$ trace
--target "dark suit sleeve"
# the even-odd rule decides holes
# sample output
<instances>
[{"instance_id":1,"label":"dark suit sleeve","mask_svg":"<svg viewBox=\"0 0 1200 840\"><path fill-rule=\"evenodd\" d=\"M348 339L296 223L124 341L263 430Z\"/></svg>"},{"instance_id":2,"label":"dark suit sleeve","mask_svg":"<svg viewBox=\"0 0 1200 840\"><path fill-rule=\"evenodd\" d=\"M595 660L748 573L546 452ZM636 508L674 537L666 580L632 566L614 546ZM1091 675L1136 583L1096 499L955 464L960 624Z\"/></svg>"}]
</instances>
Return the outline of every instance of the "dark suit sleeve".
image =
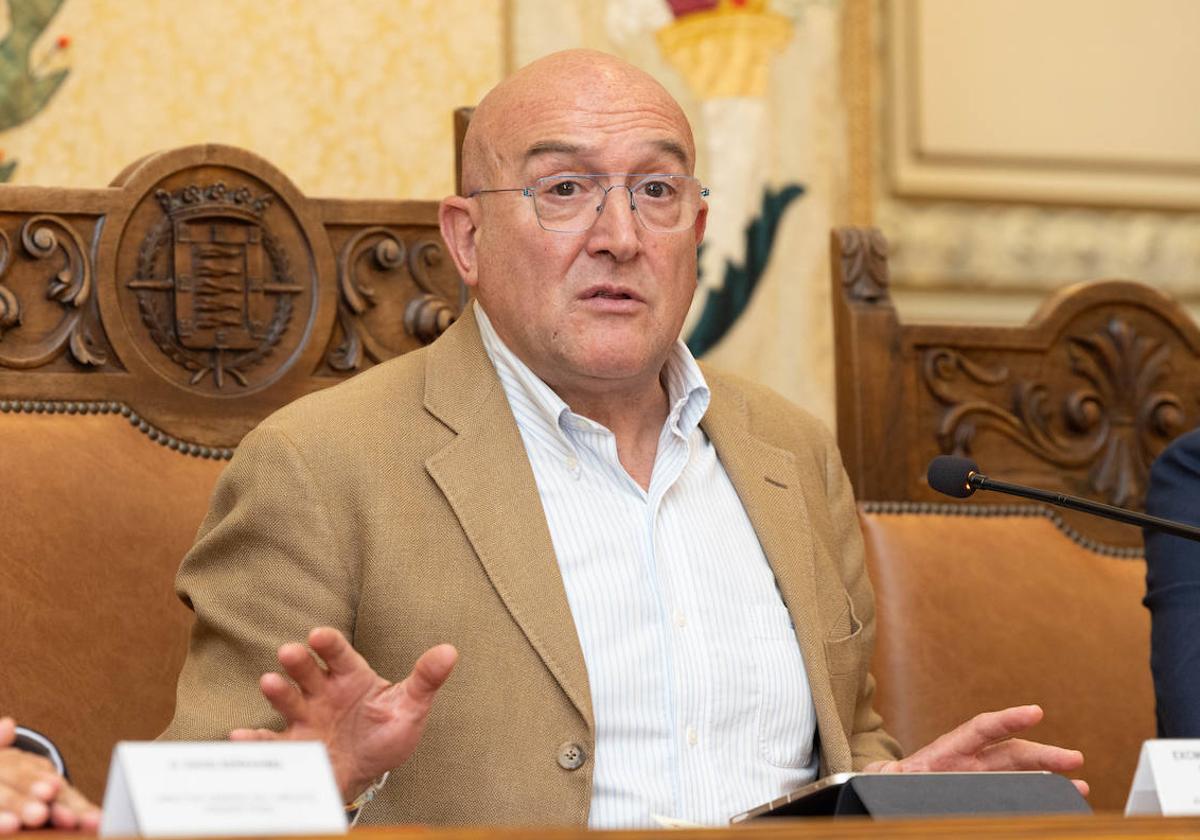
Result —
<instances>
[{"instance_id":1,"label":"dark suit sleeve","mask_svg":"<svg viewBox=\"0 0 1200 840\"><path fill-rule=\"evenodd\" d=\"M1151 665L1155 688L1159 737L1200 738L1200 543L1147 530L1145 536L1147 571L1147 592L1144 603L1151 611ZM1147 513L1200 526L1200 433L1198 429L1178 439L1166 449L1152 467L1146 505Z\"/></svg>"}]
</instances>

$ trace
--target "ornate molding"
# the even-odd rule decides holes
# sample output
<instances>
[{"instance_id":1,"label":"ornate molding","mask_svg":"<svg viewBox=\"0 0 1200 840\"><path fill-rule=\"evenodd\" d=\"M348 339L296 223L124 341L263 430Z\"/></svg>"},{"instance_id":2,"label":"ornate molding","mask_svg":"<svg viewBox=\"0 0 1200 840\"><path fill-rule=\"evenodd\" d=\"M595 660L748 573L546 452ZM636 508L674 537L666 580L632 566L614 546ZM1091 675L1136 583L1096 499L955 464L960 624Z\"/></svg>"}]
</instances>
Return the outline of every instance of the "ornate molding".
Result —
<instances>
[{"instance_id":1,"label":"ornate molding","mask_svg":"<svg viewBox=\"0 0 1200 840\"><path fill-rule=\"evenodd\" d=\"M404 325L406 332L426 344L431 342L439 336L454 322L456 315L454 307L442 297L430 294L422 294L407 304L404 316Z\"/></svg>"},{"instance_id":2,"label":"ornate molding","mask_svg":"<svg viewBox=\"0 0 1200 840\"><path fill-rule=\"evenodd\" d=\"M358 267L363 257L369 254L371 262L378 270L389 273L399 271L405 264L406 248L401 238L388 228L377 226L361 230L345 244L338 257L338 287L340 293L338 319L343 335L342 342L328 353L327 360L331 368L338 371L356 370L361 366L364 354L372 361L378 363L395 355L372 335L362 320L365 314L376 302L375 290L361 281L358 275Z\"/></svg>"},{"instance_id":3,"label":"ornate molding","mask_svg":"<svg viewBox=\"0 0 1200 840\"><path fill-rule=\"evenodd\" d=\"M432 273L444 260L444 251L441 242L431 239L417 241L410 253L409 262L412 275L423 293L408 304L405 311L404 322L405 330L424 344L430 343L442 334L457 318L457 309L452 303L436 293Z\"/></svg>"},{"instance_id":4,"label":"ornate molding","mask_svg":"<svg viewBox=\"0 0 1200 840\"><path fill-rule=\"evenodd\" d=\"M406 306L403 321L406 332L425 345L436 339L456 318L456 308L436 291L437 284L432 274L445 258L442 245L434 239L421 239L408 248L400 236L388 228L376 226L362 230L345 243L338 257L338 283L340 294L338 316L343 340L328 353L326 359L331 368L338 371L359 370L365 358L376 364L398 355L371 333L363 318L376 303L376 291L360 279L359 268L365 262L392 276L405 267L422 293Z\"/></svg>"},{"instance_id":5,"label":"ornate molding","mask_svg":"<svg viewBox=\"0 0 1200 840\"><path fill-rule=\"evenodd\" d=\"M20 325L21 321L20 303L15 294L0 282L0 339L2 339L5 330ZM4 231L0 229L0 280L7 272L12 254L11 242L8 236Z\"/></svg>"},{"instance_id":6,"label":"ornate molding","mask_svg":"<svg viewBox=\"0 0 1200 840\"><path fill-rule=\"evenodd\" d=\"M87 323L88 306L93 294L92 267L87 247L77 231L62 217L49 214L38 214L27 219L21 227L20 238L25 253L37 261L51 260L60 252L63 260L62 266L49 277L46 297L61 305L66 313L56 327L41 340L27 347L0 354L0 368L31 369L47 364L66 352L79 364L89 367L102 367L108 362L105 353L95 348ZM0 339L4 330L21 324L22 316L20 301L10 289L0 286ZM10 240L5 235L2 241L3 257L0 261L0 277L6 272L10 264L12 253Z\"/></svg>"},{"instance_id":7,"label":"ornate molding","mask_svg":"<svg viewBox=\"0 0 1200 840\"><path fill-rule=\"evenodd\" d=\"M887 241L878 229L845 227L837 230L843 284L847 295L852 301L873 302L886 296L890 282L888 264L888 248Z\"/></svg>"},{"instance_id":8,"label":"ornate molding","mask_svg":"<svg viewBox=\"0 0 1200 840\"><path fill-rule=\"evenodd\" d=\"M1068 336L1065 343L1070 372L1086 383L1066 390L1059 399L1044 382L1015 378L1004 366L987 367L950 348L932 348L924 353L922 375L929 392L946 407L937 431L940 451L968 455L978 434L986 429L1004 435L1040 459L1066 471L1089 467L1088 482L1094 492L1112 504L1126 506L1141 501L1150 464L1163 444L1181 431L1186 417L1180 396L1159 386L1169 370L1170 349L1161 341L1139 333L1127 322L1116 317L1088 336ZM985 392L1012 383L1011 398L1006 406L989 399Z\"/></svg>"}]
</instances>

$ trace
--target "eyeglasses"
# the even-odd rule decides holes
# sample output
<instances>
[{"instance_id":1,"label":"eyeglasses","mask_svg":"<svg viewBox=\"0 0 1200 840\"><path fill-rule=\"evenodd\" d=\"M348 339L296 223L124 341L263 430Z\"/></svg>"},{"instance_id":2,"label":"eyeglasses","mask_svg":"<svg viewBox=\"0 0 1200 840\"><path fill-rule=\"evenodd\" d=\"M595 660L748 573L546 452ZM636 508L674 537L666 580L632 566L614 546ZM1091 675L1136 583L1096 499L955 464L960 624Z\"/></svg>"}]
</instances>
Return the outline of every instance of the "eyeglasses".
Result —
<instances>
[{"instance_id":1,"label":"eyeglasses","mask_svg":"<svg viewBox=\"0 0 1200 840\"><path fill-rule=\"evenodd\" d=\"M609 192L619 188L628 191L631 209L646 229L658 233L678 232L692 226L696 220L704 197L711 193L696 178L684 175L664 174L615 173L611 174L566 174L539 178L529 187L475 190L467 197L474 197L486 193L517 192L532 199L539 225L548 232L581 233L590 229L603 212ZM605 187L600 179L639 178L632 186L622 182Z\"/></svg>"}]
</instances>

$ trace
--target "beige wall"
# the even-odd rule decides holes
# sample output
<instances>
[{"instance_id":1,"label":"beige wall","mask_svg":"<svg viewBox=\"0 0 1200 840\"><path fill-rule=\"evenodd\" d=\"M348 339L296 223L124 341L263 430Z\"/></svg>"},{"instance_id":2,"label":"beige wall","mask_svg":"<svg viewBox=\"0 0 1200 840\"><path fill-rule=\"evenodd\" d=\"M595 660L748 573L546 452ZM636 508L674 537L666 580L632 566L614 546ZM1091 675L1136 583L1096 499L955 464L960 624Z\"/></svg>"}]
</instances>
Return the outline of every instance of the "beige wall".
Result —
<instances>
[{"instance_id":1,"label":"beige wall","mask_svg":"<svg viewBox=\"0 0 1200 840\"><path fill-rule=\"evenodd\" d=\"M453 107L473 103L503 75L503 0L68 0L34 49L33 65L71 68L65 84L38 117L0 136L6 158L19 160L13 183L99 187L109 182L125 165L151 151L200 142L219 142L245 147L269 159L310 195L437 198L453 190ZM55 52L53 42L62 33L73 39L68 51Z\"/></svg>"},{"instance_id":2,"label":"beige wall","mask_svg":"<svg viewBox=\"0 0 1200 840\"><path fill-rule=\"evenodd\" d=\"M1113 277L1138 279L1164 289L1187 302L1200 301L1200 108L1200 59L1192 44L1200 21L1200 3L1181 0L872 0L877 35L871 52L875 65L872 219L892 240L896 300L903 316L920 319L1017 321L1026 318L1049 290L1075 281Z\"/></svg>"}]
</instances>

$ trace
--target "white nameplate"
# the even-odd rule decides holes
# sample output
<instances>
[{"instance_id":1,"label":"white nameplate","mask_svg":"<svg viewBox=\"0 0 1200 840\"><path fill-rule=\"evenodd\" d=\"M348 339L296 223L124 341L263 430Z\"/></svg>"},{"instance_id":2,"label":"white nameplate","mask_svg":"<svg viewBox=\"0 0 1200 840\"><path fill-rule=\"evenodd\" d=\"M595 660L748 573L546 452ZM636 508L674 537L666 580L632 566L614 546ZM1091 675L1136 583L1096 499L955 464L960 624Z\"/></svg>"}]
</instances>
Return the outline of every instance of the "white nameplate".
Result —
<instances>
[{"instance_id":1,"label":"white nameplate","mask_svg":"<svg viewBox=\"0 0 1200 840\"><path fill-rule=\"evenodd\" d=\"M1177 816L1200 815L1200 739L1160 739L1144 741L1125 811L1125 816L1148 815Z\"/></svg>"},{"instance_id":2,"label":"white nameplate","mask_svg":"<svg viewBox=\"0 0 1200 840\"><path fill-rule=\"evenodd\" d=\"M100 836L178 837L207 835L340 834L347 832L346 817L324 745L318 742L121 742L113 752L104 800Z\"/></svg>"}]
</instances>

